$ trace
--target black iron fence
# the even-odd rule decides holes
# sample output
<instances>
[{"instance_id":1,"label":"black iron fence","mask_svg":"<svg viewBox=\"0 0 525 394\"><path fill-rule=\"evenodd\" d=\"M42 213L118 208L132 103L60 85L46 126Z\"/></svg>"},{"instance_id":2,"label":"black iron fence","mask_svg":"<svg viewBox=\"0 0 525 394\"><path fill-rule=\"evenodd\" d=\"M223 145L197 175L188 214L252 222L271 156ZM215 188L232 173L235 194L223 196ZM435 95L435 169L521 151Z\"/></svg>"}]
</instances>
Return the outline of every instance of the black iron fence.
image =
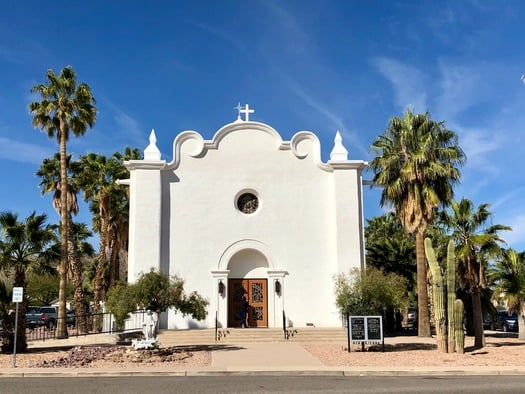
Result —
<instances>
[{"instance_id":1,"label":"black iron fence","mask_svg":"<svg viewBox=\"0 0 525 394\"><path fill-rule=\"evenodd\" d=\"M131 314L129 318L125 321L124 327L121 328L117 326L114 316L109 313L88 314L85 316L66 316L67 330L68 337L79 336L108 333L121 333L141 330L143 329L147 312L146 310L138 310ZM57 327L60 321L59 319L52 324L44 324L31 328L26 328L26 341L33 341L55 339L57 336Z\"/></svg>"}]
</instances>

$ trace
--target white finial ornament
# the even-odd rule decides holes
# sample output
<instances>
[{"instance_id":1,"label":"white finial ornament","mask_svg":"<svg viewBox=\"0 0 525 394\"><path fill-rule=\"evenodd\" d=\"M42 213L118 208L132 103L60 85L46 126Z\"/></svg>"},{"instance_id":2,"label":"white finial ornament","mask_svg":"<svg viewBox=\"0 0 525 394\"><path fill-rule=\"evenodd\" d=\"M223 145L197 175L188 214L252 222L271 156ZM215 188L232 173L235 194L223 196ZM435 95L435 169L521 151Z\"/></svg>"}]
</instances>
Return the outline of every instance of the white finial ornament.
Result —
<instances>
[{"instance_id":1,"label":"white finial ornament","mask_svg":"<svg viewBox=\"0 0 525 394\"><path fill-rule=\"evenodd\" d=\"M161 155L160 151L156 145L156 141L157 141L154 129L152 129L149 139L149 144L144 151L144 160L159 160L161 159Z\"/></svg>"},{"instance_id":2,"label":"white finial ornament","mask_svg":"<svg viewBox=\"0 0 525 394\"><path fill-rule=\"evenodd\" d=\"M331 161L335 161L348 160L348 153L347 149L343 146L342 141L342 137L339 131L337 131L334 140L334 146L332 150L330 155L330 159Z\"/></svg>"}]
</instances>

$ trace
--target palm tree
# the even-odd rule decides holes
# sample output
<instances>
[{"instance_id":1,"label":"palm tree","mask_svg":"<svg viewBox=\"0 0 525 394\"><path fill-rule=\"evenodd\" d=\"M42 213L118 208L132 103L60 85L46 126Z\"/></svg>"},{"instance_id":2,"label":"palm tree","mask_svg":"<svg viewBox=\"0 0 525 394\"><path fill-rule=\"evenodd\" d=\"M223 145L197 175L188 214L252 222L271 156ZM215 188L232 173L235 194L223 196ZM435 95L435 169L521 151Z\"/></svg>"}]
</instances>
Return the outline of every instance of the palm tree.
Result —
<instances>
[{"instance_id":1,"label":"palm tree","mask_svg":"<svg viewBox=\"0 0 525 394\"><path fill-rule=\"evenodd\" d=\"M456 257L458 261L458 283L461 288L466 289L470 292L472 303L472 317L476 348L481 348L485 346L485 341L483 329L483 318L481 298L482 289L487 286L485 270L489 259L500 256L502 252L501 245L504 241L499 236L498 232L511 229L510 227L498 224L489 226L488 222L492 215L487 204L482 204L475 208L472 201L463 198L459 201L452 201L449 211L443 211L439 213L439 223L448 231L456 246Z\"/></svg>"},{"instance_id":2,"label":"palm tree","mask_svg":"<svg viewBox=\"0 0 525 394\"><path fill-rule=\"evenodd\" d=\"M94 286L94 314L98 314L100 302L103 300L104 282L104 278L107 264L109 260L108 255L110 243L112 208L113 197L115 193L122 193L122 190L115 180L126 178L126 170L120 161L114 155L108 159L104 156L93 153L88 154L80 157L79 163L81 164L82 171L79 175L79 179L80 185L84 192L84 199L91 202L91 207L96 207L96 211L94 217L94 229L99 232L99 238L100 244Z\"/></svg>"},{"instance_id":3,"label":"palm tree","mask_svg":"<svg viewBox=\"0 0 525 394\"><path fill-rule=\"evenodd\" d=\"M495 266L489 272L489 277L495 284L494 293L494 297L505 299L509 310L517 312L519 317L525 316L525 252L518 252L513 249L507 249L497 261ZM525 326L522 318L518 318L519 335L519 339L525 340Z\"/></svg>"},{"instance_id":4,"label":"palm tree","mask_svg":"<svg viewBox=\"0 0 525 394\"><path fill-rule=\"evenodd\" d=\"M402 118L392 117L384 134L377 137L370 148L377 154L369 164L374 173L374 186L382 187L381 206L391 205L408 233L415 234L418 296L418 335L424 337L431 336L428 303L427 280L427 270L424 249L425 231L432 222L440 205L446 206L453 197L453 184L460 180L459 166L463 164L465 156L458 144L457 135L444 127L444 122L433 122L429 113L415 115L409 109Z\"/></svg>"},{"instance_id":5,"label":"palm tree","mask_svg":"<svg viewBox=\"0 0 525 394\"><path fill-rule=\"evenodd\" d=\"M30 102L29 109L33 116L32 123L34 127L44 129L50 138L56 137L59 145L60 159L60 191L66 191L68 186L67 175L67 152L66 145L69 138L70 131L76 136L83 136L88 126L93 128L96 118L96 109L93 105L95 101L88 85L84 83L76 84L76 74L70 65L62 69L60 75L56 75L52 70L48 70L46 77L47 84L38 84L32 87L31 92L40 95L41 101ZM66 294L68 247L68 193L60 193L61 237L61 251L59 301L59 322L57 334L58 338L67 338L66 315Z\"/></svg>"},{"instance_id":6,"label":"palm tree","mask_svg":"<svg viewBox=\"0 0 525 394\"><path fill-rule=\"evenodd\" d=\"M46 224L47 218L45 214L37 215L34 211L22 222L18 220L18 215L8 211L0 212L0 265L3 270L14 270L14 287L23 287L24 298L19 310L20 316L17 329L17 351L25 351L27 347L26 336L26 324L25 315L27 308L26 288L27 284L26 277L26 271L31 270L38 272L49 271L47 263L58 257L53 251L52 245L56 239L53 226ZM4 351L9 345L8 340L4 345Z\"/></svg>"},{"instance_id":7,"label":"palm tree","mask_svg":"<svg viewBox=\"0 0 525 394\"><path fill-rule=\"evenodd\" d=\"M61 168L60 153L56 153L52 158L45 158L35 175L42 179L39 184L42 190L42 195L49 193L53 193L53 198L52 202L54 207L58 214L61 214L61 176L60 172ZM71 168L79 165L77 162L72 162L72 157L69 153L66 158L67 186L66 190L67 194L67 202L66 211L68 215L68 222L71 222L71 214L78 214L79 208L77 198L77 194L79 190L72 177L74 173L80 171Z\"/></svg>"},{"instance_id":8,"label":"palm tree","mask_svg":"<svg viewBox=\"0 0 525 394\"><path fill-rule=\"evenodd\" d=\"M77 323L77 328L80 333L84 333L88 331L86 301L83 286L84 280L83 276L84 266L84 261L86 257L93 257L95 253L92 245L87 240L93 235L86 224L71 222L70 232L73 238L69 241L69 251L71 264L70 267L74 293L76 319Z\"/></svg>"},{"instance_id":9,"label":"palm tree","mask_svg":"<svg viewBox=\"0 0 525 394\"><path fill-rule=\"evenodd\" d=\"M111 211L111 215L109 223L109 247L110 251L109 288L116 284L116 282L120 280L121 254L125 249L127 245L129 222L129 201L126 195L126 190L120 190L118 193L116 190L112 196Z\"/></svg>"},{"instance_id":10,"label":"palm tree","mask_svg":"<svg viewBox=\"0 0 525 394\"><path fill-rule=\"evenodd\" d=\"M122 256L125 256L125 267L127 267L127 247L129 232L129 187L125 187L121 192L115 191L112 196L110 227L110 248L111 252L110 261L109 287L113 286L120 278L120 269ZM125 147L124 154L117 152L113 153L113 157L120 161L123 173L119 175L123 177L124 173L129 177L129 172L125 169L124 162L130 160L138 160L143 158L140 150L136 148Z\"/></svg>"},{"instance_id":11,"label":"palm tree","mask_svg":"<svg viewBox=\"0 0 525 394\"><path fill-rule=\"evenodd\" d=\"M82 253L79 253L79 248L86 250L86 246L81 244L92 235L84 224L76 224L72 222L72 214L77 214L79 210L77 196L79 189L75 181L75 174L80 174L79 163L71 160L71 155L67 155L66 162L68 176L67 191L67 224L68 257L67 272L69 273L68 278L72 280L74 287L74 291L75 309L78 316L85 316L86 312L84 295L82 285ZM53 206L60 215L61 209L60 156L57 152L53 158L45 158L36 174L41 178L39 185L42 189L42 194L53 192ZM79 323L79 330L84 333L86 329L85 319L78 319ZM92 247L87 249L92 251Z\"/></svg>"}]
</instances>

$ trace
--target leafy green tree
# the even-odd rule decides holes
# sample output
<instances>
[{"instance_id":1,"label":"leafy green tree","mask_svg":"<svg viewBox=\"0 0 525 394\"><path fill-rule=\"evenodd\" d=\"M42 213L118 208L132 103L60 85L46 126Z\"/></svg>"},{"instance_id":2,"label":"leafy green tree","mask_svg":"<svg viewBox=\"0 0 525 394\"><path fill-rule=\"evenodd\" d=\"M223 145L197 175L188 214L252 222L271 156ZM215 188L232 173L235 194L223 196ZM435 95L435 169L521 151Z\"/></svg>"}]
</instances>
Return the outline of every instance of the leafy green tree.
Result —
<instances>
[{"instance_id":1,"label":"leafy green tree","mask_svg":"<svg viewBox=\"0 0 525 394\"><path fill-rule=\"evenodd\" d=\"M363 315L382 315L387 310L391 310L395 308L403 308L408 306L406 295L407 290L405 278L395 273L385 273L381 270L371 267L362 272L356 268L351 270L349 274L341 273L335 276L335 286L336 304L342 314Z\"/></svg>"},{"instance_id":2,"label":"leafy green tree","mask_svg":"<svg viewBox=\"0 0 525 394\"><path fill-rule=\"evenodd\" d=\"M48 69L46 76L46 84L38 84L32 87L31 93L39 95L41 100L30 103L29 108L33 116L32 123L34 127L43 129L51 139L56 137L59 145L60 163L60 191L68 190L67 161L67 143L71 131L75 137L84 135L88 127L93 127L96 119L96 110L94 106L95 100L88 85L84 83L77 84L75 72L71 66L66 66L59 75ZM60 276L58 325L57 330L57 338L67 338L66 313L66 295L68 252L68 214L69 210L68 193L64 192L60 194L61 238L61 261L59 269Z\"/></svg>"},{"instance_id":3,"label":"leafy green tree","mask_svg":"<svg viewBox=\"0 0 525 394\"><path fill-rule=\"evenodd\" d=\"M402 118L392 117L383 135L378 136L371 146L376 155L369 164L374 173L373 184L382 188L381 206L392 206L407 232L415 235L417 272L418 318L418 335L424 337L431 336L428 303L427 278L427 269L424 251L425 231L433 221L439 206L446 206L453 199L453 185L460 180L459 166L463 164L465 156L458 144L457 134L445 128L444 122L433 121L429 113L415 114L408 110Z\"/></svg>"},{"instance_id":4,"label":"leafy green tree","mask_svg":"<svg viewBox=\"0 0 525 394\"><path fill-rule=\"evenodd\" d=\"M58 297L59 282L60 280L58 274L46 274L28 273L27 278L27 293L28 303L33 306L40 306L51 305Z\"/></svg>"},{"instance_id":5,"label":"leafy green tree","mask_svg":"<svg viewBox=\"0 0 525 394\"><path fill-rule=\"evenodd\" d=\"M385 273L396 273L406 278L408 291L411 295L415 290L416 265L415 246L413 237L407 234L398 218L392 212L368 220L365 228L366 248L366 263L368 267L374 267L378 269L382 269Z\"/></svg>"},{"instance_id":6,"label":"leafy green tree","mask_svg":"<svg viewBox=\"0 0 525 394\"><path fill-rule=\"evenodd\" d=\"M205 318L207 314L206 308L209 303L195 291L187 295L184 290L184 280L176 276L171 276L151 270L149 273L142 274L134 285L135 289L135 298L138 307L159 313L173 307L184 315L191 315L193 319L201 320Z\"/></svg>"},{"instance_id":7,"label":"leafy green tree","mask_svg":"<svg viewBox=\"0 0 525 394\"><path fill-rule=\"evenodd\" d=\"M23 352L27 349L26 332L26 321L25 316L27 308L27 284L26 275L27 271L44 272L51 270L48 263L57 257L53 251L52 246L56 239L53 227L46 223L48 217L44 214L38 215L34 212L23 221L19 221L17 214L4 210L0 215L0 266L3 270L14 271L14 287L22 287L24 294L23 302L19 305L19 317L17 331L17 351ZM9 340L8 332L4 332L4 339L2 347L4 351L13 351L13 343Z\"/></svg>"},{"instance_id":8,"label":"leafy green tree","mask_svg":"<svg viewBox=\"0 0 525 394\"><path fill-rule=\"evenodd\" d=\"M206 308L209 302L196 292L186 294L184 290L184 280L175 276L171 277L165 274L152 270L150 272L141 275L134 284L127 285L120 283L113 287L108 293L108 297L106 305L109 312L115 315L118 324L122 327L123 321L127 318L128 314L138 309L144 309L159 313L165 311L170 308L173 308L185 315L191 315L193 319L201 320L205 318L207 314Z\"/></svg>"},{"instance_id":9,"label":"leafy green tree","mask_svg":"<svg viewBox=\"0 0 525 394\"><path fill-rule=\"evenodd\" d=\"M488 275L490 280L494 282L495 286L493 296L498 299L503 298L507 303L509 310L518 313L519 339L525 340L525 328L523 316L525 316L525 252L518 252L513 249L507 249L496 262L495 266L490 269Z\"/></svg>"},{"instance_id":10,"label":"leafy green tree","mask_svg":"<svg viewBox=\"0 0 525 394\"><path fill-rule=\"evenodd\" d=\"M129 316L131 312L137 309L134 293L134 287L122 282L117 282L113 287L109 289L106 302L106 309L112 313L115 319L115 322L118 330L123 330L125 325L125 321Z\"/></svg>"},{"instance_id":11,"label":"leafy green tree","mask_svg":"<svg viewBox=\"0 0 525 394\"><path fill-rule=\"evenodd\" d=\"M472 301L472 310L473 328L475 339L474 347L479 348L486 346L483 329L483 318L481 298L482 291L487 285L486 270L489 259L501 256L503 240L499 235L499 231L512 230L509 226L497 224L488 225L489 220L492 216L488 204L482 204L475 208L472 201L463 198L459 201L451 201L450 210L439 212L439 222L450 235L456 246L456 255L458 263L458 285L470 293Z\"/></svg>"}]
</instances>

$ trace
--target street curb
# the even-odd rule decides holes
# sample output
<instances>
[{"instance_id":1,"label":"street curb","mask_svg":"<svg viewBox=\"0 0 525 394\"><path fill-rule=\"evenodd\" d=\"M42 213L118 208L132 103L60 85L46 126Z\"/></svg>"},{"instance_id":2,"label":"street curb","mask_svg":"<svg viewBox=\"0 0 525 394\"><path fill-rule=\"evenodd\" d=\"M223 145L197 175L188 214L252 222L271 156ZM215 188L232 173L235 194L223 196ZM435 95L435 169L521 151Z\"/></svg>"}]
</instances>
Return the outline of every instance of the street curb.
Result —
<instances>
[{"instance_id":1,"label":"street curb","mask_svg":"<svg viewBox=\"0 0 525 394\"><path fill-rule=\"evenodd\" d=\"M423 368L417 369L376 370L364 369L312 370L219 370L183 370L173 371L161 370L107 371L81 369L67 369L39 371L33 370L6 370L0 371L0 378L66 377L135 377L158 376L187 377L245 376L330 376L349 377L372 376L389 376L393 377L401 376L508 376L525 375L525 368L486 369L440 369Z\"/></svg>"}]
</instances>

